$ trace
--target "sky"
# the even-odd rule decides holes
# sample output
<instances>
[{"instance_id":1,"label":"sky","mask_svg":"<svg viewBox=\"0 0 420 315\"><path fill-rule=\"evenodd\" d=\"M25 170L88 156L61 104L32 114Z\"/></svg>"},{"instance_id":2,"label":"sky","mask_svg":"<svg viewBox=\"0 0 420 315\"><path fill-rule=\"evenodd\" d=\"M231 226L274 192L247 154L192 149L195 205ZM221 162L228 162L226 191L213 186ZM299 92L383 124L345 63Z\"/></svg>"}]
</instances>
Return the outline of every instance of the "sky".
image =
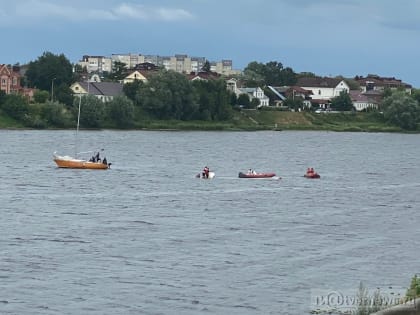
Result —
<instances>
[{"instance_id":1,"label":"sky","mask_svg":"<svg viewBox=\"0 0 420 315\"><path fill-rule=\"evenodd\" d=\"M372 74L400 79L416 88L420 88L420 0L186 0L128 0L124 1L110 0L0 0L0 21L1 37L0 64L23 64L35 60L45 52L65 55L73 64L81 60L83 55L93 55L108 56L126 53L167 56L182 54L194 57L204 57L210 61L232 60L234 69L243 69L252 61L263 63L276 61L298 73L311 72L321 76L339 76L350 77Z\"/></svg>"}]
</instances>

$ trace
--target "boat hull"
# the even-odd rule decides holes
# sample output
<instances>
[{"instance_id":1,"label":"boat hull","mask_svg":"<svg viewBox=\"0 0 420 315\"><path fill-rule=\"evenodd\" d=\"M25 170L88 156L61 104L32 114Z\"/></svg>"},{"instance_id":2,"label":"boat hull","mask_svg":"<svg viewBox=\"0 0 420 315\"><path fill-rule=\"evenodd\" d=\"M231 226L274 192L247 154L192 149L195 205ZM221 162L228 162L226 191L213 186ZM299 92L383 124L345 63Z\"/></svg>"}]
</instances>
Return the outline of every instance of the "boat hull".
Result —
<instances>
[{"instance_id":1,"label":"boat hull","mask_svg":"<svg viewBox=\"0 0 420 315\"><path fill-rule=\"evenodd\" d=\"M277 175L274 173L263 173L249 174L241 172L240 171L238 177L241 178L271 178L275 176Z\"/></svg>"},{"instance_id":2,"label":"boat hull","mask_svg":"<svg viewBox=\"0 0 420 315\"><path fill-rule=\"evenodd\" d=\"M314 174L305 174L304 177L311 179L319 179L320 177L321 176L317 173L312 173Z\"/></svg>"},{"instance_id":3,"label":"boat hull","mask_svg":"<svg viewBox=\"0 0 420 315\"><path fill-rule=\"evenodd\" d=\"M201 173L199 173L195 176L198 178L207 179L211 179L215 177L215 173L213 172L209 172L209 176L207 177L203 176L203 174Z\"/></svg>"},{"instance_id":4,"label":"boat hull","mask_svg":"<svg viewBox=\"0 0 420 315\"><path fill-rule=\"evenodd\" d=\"M54 155L53 159L59 168L81 169L87 169L102 170L107 169L109 168L109 164L105 164L101 162L92 162L84 160L78 159L73 158L68 156L64 156Z\"/></svg>"}]
</instances>

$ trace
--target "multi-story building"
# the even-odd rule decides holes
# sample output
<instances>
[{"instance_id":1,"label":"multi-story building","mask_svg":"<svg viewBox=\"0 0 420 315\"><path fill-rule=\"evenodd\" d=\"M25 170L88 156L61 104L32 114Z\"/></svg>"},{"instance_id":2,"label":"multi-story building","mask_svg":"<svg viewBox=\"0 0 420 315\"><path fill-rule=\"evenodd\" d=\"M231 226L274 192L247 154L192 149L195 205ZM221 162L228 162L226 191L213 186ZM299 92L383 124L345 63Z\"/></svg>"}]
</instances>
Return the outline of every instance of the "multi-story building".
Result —
<instances>
[{"instance_id":1,"label":"multi-story building","mask_svg":"<svg viewBox=\"0 0 420 315\"><path fill-rule=\"evenodd\" d=\"M102 56L94 56L84 55L81 61L77 62L82 68L86 68L87 73L101 73L106 72L108 73L112 72L112 59L108 57Z\"/></svg>"},{"instance_id":2,"label":"multi-story building","mask_svg":"<svg viewBox=\"0 0 420 315\"><path fill-rule=\"evenodd\" d=\"M121 62L126 64L127 69L135 69L137 64L150 63L167 70L172 70L181 73L197 73L201 71L206 62L206 57L191 57L185 54L177 54L173 56L144 55L138 54L130 54L112 54L110 58L102 56L91 56L85 55L82 60L77 63L84 68L86 68L88 73L94 72L98 73L107 72L112 72L112 67L115 62ZM239 74L241 71L232 69L232 60L221 60L223 61L211 62L211 71L227 76Z\"/></svg>"},{"instance_id":3,"label":"multi-story building","mask_svg":"<svg viewBox=\"0 0 420 315\"><path fill-rule=\"evenodd\" d=\"M221 60L223 61L213 62L211 64L211 71L227 76L237 75L241 73L241 71L239 70L234 70L232 67L232 60Z\"/></svg>"},{"instance_id":4,"label":"multi-story building","mask_svg":"<svg viewBox=\"0 0 420 315\"><path fill-rule=\"evenodd\" d=\"M9 65L0 64L0 90L5 92L7 94L20 92L21 88L20 81L21 76L18 68L13 67Z\"/></svg>"},{"instance_id":5,"label":"multi-story building","mask_svg":"<svg viewBox=\"0 0 420 315\"><path fill-rule=\"evenodd\" d=\"M112 62L112 63L119 62L125 63L127 69L133 69L138 64L144 63L145 61L145 56L144 56L140 54L134 54L128 53L130 54L112 54L111 58Z\"/></svg>"}]
</instances>

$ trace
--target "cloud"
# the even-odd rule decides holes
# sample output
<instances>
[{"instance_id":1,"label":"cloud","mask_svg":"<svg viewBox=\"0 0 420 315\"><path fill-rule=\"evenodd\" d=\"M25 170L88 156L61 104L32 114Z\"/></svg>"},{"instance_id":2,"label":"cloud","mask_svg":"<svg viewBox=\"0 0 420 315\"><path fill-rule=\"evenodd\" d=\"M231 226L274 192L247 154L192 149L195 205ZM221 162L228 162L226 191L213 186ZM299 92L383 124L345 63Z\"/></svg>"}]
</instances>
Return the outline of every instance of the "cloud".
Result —
<instances>
[{"instance_id":1,"label":"cloud","mask_svg":"<svg viewBox=\"0 0 420 315\"><path fill-rule=\"evenodd\" d=\"M384 6L379 8L379 12L377 20L380 24L390 29L402 30L405 31L420 31L420 2L416 1L417 2L413 2L408 2L403 5L399 4L400 5L392 8Z\"/></svg>"},{"instance_id":2,"label":"cloud","mask_svg":"<svg viewBox=\"0 0 420 315\"><path fill-rule=\"evenodd\" d=\"M150 7L142 5L136 5L124 3L112 10L115 15L119 18L128 18L138 20L162 20L166 21L189 20L195 17L189 12L183 9L179 9L160 7Z\"/></svg>"},{"instance_id":3,"label":"cloud","mask_svg":"<svg viewBox=\"0 0 420 315\"><path fill-rule=\"evenodd\" d=\"M56 20L76 22L97 20L98 21L125 21L129 20L136 21L181 21L194 19L194 15L185 9L169 7L160 7L141 5L137 4L123 3L107 7L93 1L88 3L84 1L76 1L69 5L54 2L50 0L30 0L28 1L20 1L11 3L0 9L0 25L9 25L18 19L25 25L32 24L47 19L49 21Z\"/></svg>"}]
</instances>

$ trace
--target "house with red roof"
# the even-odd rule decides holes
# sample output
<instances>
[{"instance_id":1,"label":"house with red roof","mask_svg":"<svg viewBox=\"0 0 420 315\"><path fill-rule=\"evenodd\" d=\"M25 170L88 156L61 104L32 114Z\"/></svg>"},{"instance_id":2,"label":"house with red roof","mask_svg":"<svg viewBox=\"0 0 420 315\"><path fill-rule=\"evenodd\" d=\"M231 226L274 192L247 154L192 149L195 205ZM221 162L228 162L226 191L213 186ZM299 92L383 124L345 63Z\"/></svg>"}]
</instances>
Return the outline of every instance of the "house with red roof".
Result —
<instances>
[{"instance_id":1,"label":"house with red roof","mask_svg":"<svg viewBox=\"0 0 420 315\"><path fill-rule=\"evenodd\" d=\"M359 83L360 87L363 92L370 91L383 91L386 89L396 90L397 89L404 89L407 93L411 94L412 86L409 84L402 82L402 80L397 79L394 77L382 77L374 74L370 74L366 77L361 76L357 76L353 79Z\"/></svg>"},{"instance_id":2,"label":"house with red roof","mask_svg":"<svg viewBox=\"0 0 420 315\"><path fill-rule=\"evenodd\" d=\"M304 89L298 86L282 86L278 87L274 86L266 86L276 97L272 100L275 106L282 106L286 99L297 99L302 100L303 107L310 108L311 106L311 99L312 91Z\"/></svg>"},{"instance_id":3,"label":"house with red roof","mask_svg":"<svg viewBox=\"0 0 420 315\"><path fill-rule=\"evenodd\" d=\"M373 109L377 110L379 107L379 101L377 95L370 93L362 92L364 91L351 90L349 94L351 100L356 111L362 111L366 110Z\"/></svg>"},{"instance_id":4,"label":"house with red roof","mask_svg":"<svg viewBox=\"0 0 420 315\"><path fill-rule=\"evenodd\" d=\"M22 89L20 83L21 76L19 70L16 68L9 65L1 64L0 65L0 90L5 92L6 94L17 93Z\"/></svg>"}]
</instances>

